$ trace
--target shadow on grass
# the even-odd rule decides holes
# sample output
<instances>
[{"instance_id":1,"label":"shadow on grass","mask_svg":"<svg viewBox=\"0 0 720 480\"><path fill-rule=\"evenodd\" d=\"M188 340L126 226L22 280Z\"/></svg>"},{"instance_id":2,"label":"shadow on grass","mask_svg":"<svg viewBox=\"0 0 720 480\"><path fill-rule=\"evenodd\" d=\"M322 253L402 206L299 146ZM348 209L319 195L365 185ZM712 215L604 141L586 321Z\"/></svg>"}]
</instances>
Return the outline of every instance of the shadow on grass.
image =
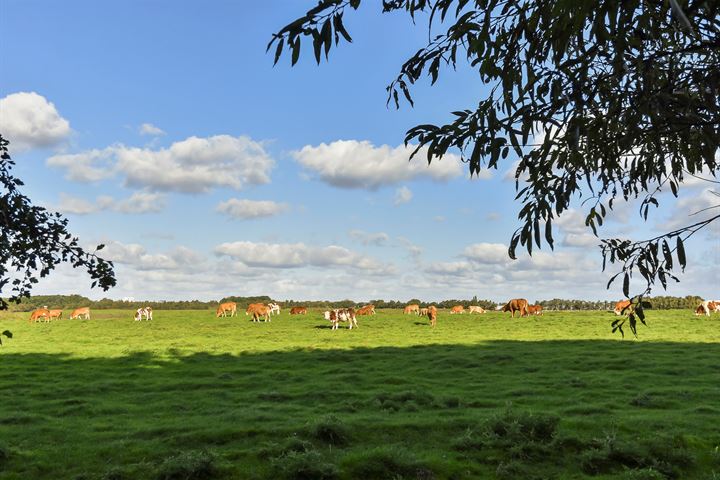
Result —
<instances>
[{"instance_id":1,"label":"shadow on grass","mask_svg":"<svg viewBox=\"0 0 720 480\"><path fill-rule=\"evenodd\" d=\"M297 350L238 354L185 353L179 348L159 353L135 352L118 358L82 358L51 354L15 354L0 351L0 386L4 403L0 415L0 448L7 453L0 460L0 473L11 472L10 478L52 478L59 467L64 472L102 474L108 465L132 465L130 478L144 469L142 462L204 463L214 456L177 456L188 448L218 450L235 465L246 465L259 473L255 478L273 478L258 453L266 442L292 437L323 415L336 415L343 423L338 428L331 422L314 428L330 439L340 430L350 458L364 458L357 448L382 449L396 443L415 453L449 450L450 439L459 438L511 403L513 409L559 416L562 428L586 442L625 433L636 438L661 434L692 436L698 445L718 445L720 437L715 428L720 411L720 344L660 343L579 340L534 342L492 341L473 346L431 345L402 348L386 347L345 350ZM588 464L602 472L604 457L595 451ZM464 456L457 462L483 466L488 461ZM454 468L436 460L435 472ZM556 472L578 467L559 464ZM373 458L384 458L379 449Z\"/></svg>"}]
</instances>

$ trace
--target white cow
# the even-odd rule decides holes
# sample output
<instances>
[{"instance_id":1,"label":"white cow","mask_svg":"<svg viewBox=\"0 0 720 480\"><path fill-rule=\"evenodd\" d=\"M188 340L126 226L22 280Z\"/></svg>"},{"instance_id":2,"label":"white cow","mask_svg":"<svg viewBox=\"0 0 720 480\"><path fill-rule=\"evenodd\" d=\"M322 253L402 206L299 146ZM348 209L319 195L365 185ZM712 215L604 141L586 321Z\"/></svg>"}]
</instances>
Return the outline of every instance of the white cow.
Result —
<instances>
[{"instance_id":1,"label":"white cow","mask_svg":"<svg viewBox=\"0 0 720 480\"><path fill-rule=\"evenodd\" d=\"M270 315L271 314L280 314L280 307L278 304L274 303L269 303L268 306Z\"/></svg>"}]
</instances>

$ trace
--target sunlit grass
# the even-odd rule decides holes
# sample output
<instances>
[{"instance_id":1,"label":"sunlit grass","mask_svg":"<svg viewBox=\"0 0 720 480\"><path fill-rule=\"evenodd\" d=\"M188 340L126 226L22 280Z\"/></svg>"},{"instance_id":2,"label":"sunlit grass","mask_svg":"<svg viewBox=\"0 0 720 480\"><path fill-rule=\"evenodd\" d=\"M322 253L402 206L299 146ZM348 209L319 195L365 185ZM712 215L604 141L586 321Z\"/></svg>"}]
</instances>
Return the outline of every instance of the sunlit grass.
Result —
<instances>
[{"instance_id":1,"label":"sunlit grass","mask_svg":"<svg viewBox=\"0 0 720 480\"><path fill-rule=\"evenodd\" d=\"M284 313L269 323L252 323L247 316L217 319L211 311L156 311L153 322L134 322L128 311L95 311L91 321L63 320L45 324L28 324L26 314L4 314L0 327L12 330L15 336L0 348L0 388L4 395L0 419L0 478L438 478L653 478L709 478L720 473L720 316L699 318L686 311L653 312L637 340L611 335L607 312L549 313L542 317L511 320L507 314L453 315L441 311L436 329L431 329L426 319L383 310L373 317L360 317L360 329L331 331L319 312L292 317Z\"/></svg>"}]
</instances>

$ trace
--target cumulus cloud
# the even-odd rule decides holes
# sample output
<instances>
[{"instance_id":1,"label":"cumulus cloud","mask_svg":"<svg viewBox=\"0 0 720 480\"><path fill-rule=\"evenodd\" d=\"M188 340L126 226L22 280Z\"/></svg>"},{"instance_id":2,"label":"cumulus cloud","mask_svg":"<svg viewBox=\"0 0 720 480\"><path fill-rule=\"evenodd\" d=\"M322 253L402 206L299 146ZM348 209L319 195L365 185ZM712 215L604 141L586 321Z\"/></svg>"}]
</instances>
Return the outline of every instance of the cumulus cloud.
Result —
<instances>
[{"instance_id":1,"label":"cumulus cloud","mask_svg":"<svg viewBox=\"0 0 720 480\"><path fill-rule=\"evenodd\" d=\"M366 245L383 246L388 242L389 238L387 234L383 232L371 233L360 230L353 229L348 234L348 235L362 244L368 246Z\"/></svg>"},{"instance_id":2,"label":"cumulus cloud","mask_svg":"<svg viewBox=\"0 0 720 480\"><path fill-rule=\"evenodd\" d=\"M135 269L143 271L166 270L186 270L189 268L199 267L205 260L203 256L184 246L178 246L169 252L152 254L147 252L144 246L137 244L126 244L116 241L111 241L106 243L106 247L102 252L103 258L117 263L131 266Z\"/></svg>"},{"instance_id":3,"label":"cumulus cloud","mask_svg":"<svg viewBox=\"0 0 720 480\"><path fill-rule=\"evenodd\" d=\"M60 193L60 201L56 209L60 212L79 215L85 215L95 213L102 211L113 211L126 214L130 214L153 213L162 211L165 207L165 199L163 194L143 192L137 192L125 199L117 200L110 196L100 196L96 198L95 202L91 202L82 198L72 196L65 193Z\"/></svg>"},{"instance_id":4,"label":"cumulus cloud","mask_svg":"<svg viewBox=\"0 0 720 480\"><path fill-rule=\"evenodd\" d=\"M403 186L395 191L394 205L398 205L410 202L413 197L412 191L408 187Z\"/></svg>"},{"instance_id":5,"label":"cumulus cloud","mask_svg":"<svg viewBox=\"0 0 720 480\"><path fill-rule=\"evenodd\" d=\"M234 137L226 135L220 135L205 138L193 137L172 144L169 148L157 149L128 147L123 145L112 146L102 150L94 150L77 154L52 156L46 163L50 166L66 169L66 178L77 181L94 181L118 175L124 177L125 186L139 187L154 191L173 191L187 193L204 193L219 187L227 187L239 190L249 184L265 184L270 182L269 173L275 163L261 144L245 136Z\"/></svg>"},{"instance_id":6,"label":"cumulus cloud","mask_svg":"<svg viewBox=\"0 0 720 480\"><path fill-rule=\"evenodd\" d=\"M343 247L333 245L324 247L318 247L308 246L302 243L286 244L280 244L258 243L246 241L219 244L214 250L216 255L221 256L225 255L252 267L281 268L297 268L310 266L317 267L334 267L345 266L368 271L387 271L388 267L375 260L351 251Z\"/></svg>"},{"instance_id":7,"label":"cumulus cloud","mask_svg":"<svg viewBox=\"0 0 720 480\"><path fill-rule=\"evenodd\" d=\"M288 209L288 205L283 203L279 203L272 201L257 201L232 198L217 205L216 210L233 218L243 220L274 216L284 212Z\"/></svg>"},{"instance_id":8,"label":"cumulus cloud","mask_svg":"<svg viewBox=\"0 0 720 480\"><path fill-rule=\"evenodd\" d=\"M69 122L60 115L55 106L44 97L34 92L21 92L12 94L0 99L0 130L5 138L11 142L10 147L12 151L17 151L54 146L66 139L71 133Z\"/></svg>"},{"instance_id":9,"label":"cumulus cloud","mask_svg":"<svg viewBox=\"0 0 720 480\"><path fill-rule=\"evenodd\" d=\"M463 168L458 155L448 154L441 159L435 159L429 166L426 161L427 149L421 149L414 160L408 161L414 147L402 145L394 148L387 145L375 146L367 141L341 140L327 144L323 143L317 146L306 146L291 155L306 169L315 173L320 180L333 186L341 188L376 189L382 186L396 184L400 182L423 177L436 181L446 181L462 175Z\"/></svg>"},{"instance_id":10,"label":"cumulus cloud","mask_svg":"<svg viewBox=\"0 0 720 480\"><path fill-rule=\"evenodd\" d=\"M483 264L504 264L510 261L508 254L508 248L505 244L489 243L477 243L467 246L464 250L462 256L472 262Z\"/></svg>"},{"instance_id":11,"label":"cumulus cloud","mask_svg":"<svg viewBox=\"0 0 720 480\"><path fill-rule=\"evenodd\" d=\"M692 224L706 220L720 213L720 194L711 190L706 189L697 194L687 195L681 198L675 203L675 207L673 211L666 220L658 225L659 228L666 231L678 229ZM716 230L720 226L717 220L711 224Z\"/></svg>"},{"instance_id":12,"label":"cumulus cloud","mask_svg":"<svg viewBox=\"0 0 720 480\"><path fill-rule=\"evenodd\" d=\"M150 123L143 123L139 128L140 135L158 136L165 135L164 131L158 127Z\"/></svg>"}]
</instances>

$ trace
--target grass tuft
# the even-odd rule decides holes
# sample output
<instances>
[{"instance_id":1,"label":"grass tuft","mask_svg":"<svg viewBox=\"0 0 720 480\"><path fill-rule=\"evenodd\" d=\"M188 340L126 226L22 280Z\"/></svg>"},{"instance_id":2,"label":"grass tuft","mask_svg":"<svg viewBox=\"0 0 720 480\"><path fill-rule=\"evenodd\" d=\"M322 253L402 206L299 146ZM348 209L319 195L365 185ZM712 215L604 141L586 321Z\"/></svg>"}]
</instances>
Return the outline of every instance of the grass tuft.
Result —
<instances>
[{"instance_id":1,"label":"grass tuft","mask_svg":"<svg viewBox=\"0 0 720 480\"><path fill-rule=\"evenodd\" d=\"M188 451L165 459L160 466L157 473L157 480L201 480L215 478L219 473L215 463L216 459L215 455L207 451Z\"/></svg>"},{"instance_id":2,"label":"grass tuft","mask_svg":"<svg viewBox=\"0 0 720 480\"><path fill-rule=\"evenodd\" d=\"M349 445L351 436L350 430L339 418L333 415L328 415L319 419L308 427L308 432L311 437L331 445L339 447Z\"/></svg>"},{"instance_id":3,"label":"grass tuft","mask_svg":"<svg viewBox=\"0 0 720 480\"><path fill-rule=\"evenodd\" d=\"M313 450L300 452L294 450L272 460L272 465L275 472L275 478L286 480L334 480L338 478L339 474L337 466L326 461L319 452Z\"/></svg>"},{"instance_id":4,"label":"grass tuft","mask_svg":"<svg viewBox=\"0 0 720 480\"><path fill-rule=\"evenodd\" d=\"M343 470L350 478L377 479L433 479L434 475L431 469L419 461L406 450L396 446L387 447L383 446L347 455L343 460Z\"/></svg>"}]
</instances>

